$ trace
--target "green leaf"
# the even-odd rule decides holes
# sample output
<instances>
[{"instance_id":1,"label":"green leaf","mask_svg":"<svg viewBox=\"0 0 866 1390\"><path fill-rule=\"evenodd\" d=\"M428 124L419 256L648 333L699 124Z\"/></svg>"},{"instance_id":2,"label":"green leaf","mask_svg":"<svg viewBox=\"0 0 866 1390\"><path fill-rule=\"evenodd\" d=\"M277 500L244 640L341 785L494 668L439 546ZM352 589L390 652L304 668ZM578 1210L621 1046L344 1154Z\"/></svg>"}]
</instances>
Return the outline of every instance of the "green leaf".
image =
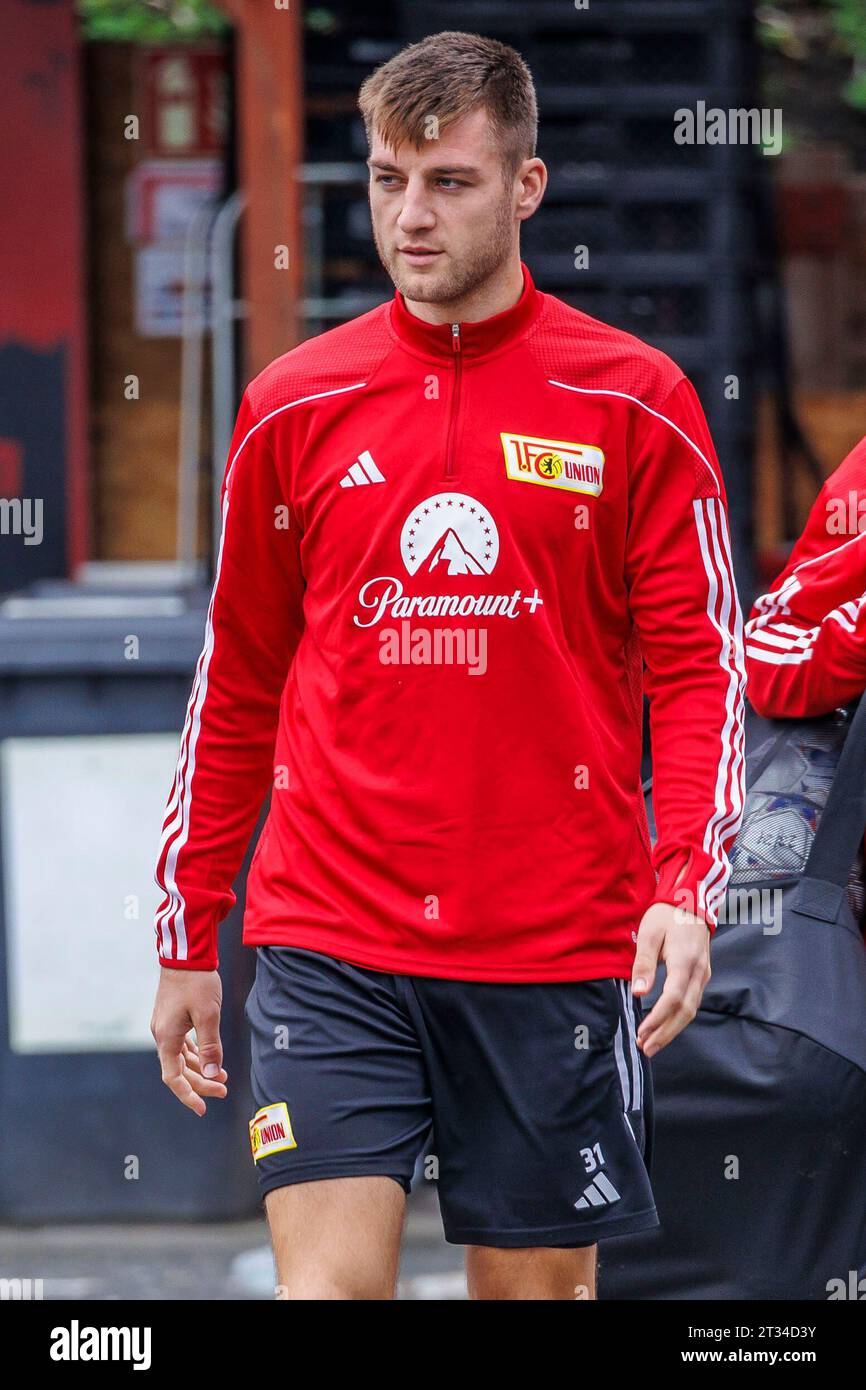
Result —
<instances>
[{"instance_id":1,"label":"green leaf","mask_svg":"<svg viewBox=\"0 0 866 1390\"><path fill-rule=\"evenodd\" d=\"M91 41L136 42L179 42L219 36L228 30L228 20L209 0L75 0L85 39Z\"/></svg>"}]
</instances>

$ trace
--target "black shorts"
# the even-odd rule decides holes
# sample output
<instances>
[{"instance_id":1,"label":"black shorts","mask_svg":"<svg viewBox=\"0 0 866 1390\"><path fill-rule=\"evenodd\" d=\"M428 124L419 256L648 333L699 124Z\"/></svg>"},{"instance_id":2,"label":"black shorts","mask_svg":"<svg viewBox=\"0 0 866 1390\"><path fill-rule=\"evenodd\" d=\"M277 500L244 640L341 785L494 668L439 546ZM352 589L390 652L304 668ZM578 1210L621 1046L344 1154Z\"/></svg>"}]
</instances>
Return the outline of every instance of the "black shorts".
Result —
<instances>
[{"instance_id":1,"label":"black shorts","mask_svg":"<svg viewBox=\"0 0 866 1390\"><path fill-rule=\"evenodd\" d=\"M642 1007L625 979L529 984L482 983L393 974L366 969L302 948L258 946L256 978L245 1008L252 1032L252 1087L257 1112L249 1127L261 1194L282 1185L344 1176L386 1175L409 1191L418 1156L425 1155L425 1175L436 1177L445 1236L450 1243L513 1247L593 1245L598 1239L659 1226L649 1175L652 1118L650 1065L634 1041Z\"/></svg>"}]
</instances>

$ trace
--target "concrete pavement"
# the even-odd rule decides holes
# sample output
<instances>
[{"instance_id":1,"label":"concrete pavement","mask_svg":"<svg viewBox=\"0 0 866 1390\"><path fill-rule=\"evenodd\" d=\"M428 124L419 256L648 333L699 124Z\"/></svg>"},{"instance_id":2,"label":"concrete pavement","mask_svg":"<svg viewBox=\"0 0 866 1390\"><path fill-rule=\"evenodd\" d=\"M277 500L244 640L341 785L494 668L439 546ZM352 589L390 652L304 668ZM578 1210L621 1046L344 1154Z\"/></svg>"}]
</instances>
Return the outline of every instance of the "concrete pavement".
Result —
<instances>
[{"instance_id":1,"label":"concrete pavement","mask_svg":"<svg viewBox=\"0 0 866 1390\"><path fill-rule=\"evenodd\" d=\"M0 1227L0 1279L41 1280L45 1300L141 1300L224 1301L273 1299L274 1274L265 1220L263 1215L248 1221L213 1224L56 1225L33 1227ZM404 1300L440 1301L466 1298L461 1249L444 1243L434 1189L422 1184L409 1198L398 1294Z\"/></svg>"}]
</instances>

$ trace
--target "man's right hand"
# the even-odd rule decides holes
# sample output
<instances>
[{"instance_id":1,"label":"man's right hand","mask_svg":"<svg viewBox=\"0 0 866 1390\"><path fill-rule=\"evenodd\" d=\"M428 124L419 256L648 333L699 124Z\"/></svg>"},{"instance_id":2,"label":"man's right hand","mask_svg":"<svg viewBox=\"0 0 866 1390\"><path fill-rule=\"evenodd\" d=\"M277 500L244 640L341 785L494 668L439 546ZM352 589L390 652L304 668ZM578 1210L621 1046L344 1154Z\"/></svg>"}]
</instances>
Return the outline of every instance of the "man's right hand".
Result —
<instances>
[{"instance_id":1,"label":"man's right hand","mask_svg":"<svg viewBox=\"0 0 866 1390\"><path fill-rule=\"evenodd\" d=\"M222 1065L222 1050L219 1032L221 1001L221 982L217 971L178 970L162 966L151 1022L151 1031L156 1043L162 1071L162 1080L183 1104L202 1117L207 1112L204 1097L224 1098L227 1094L227 1074ZM195 1029L195 1042L188 1034Z\"/></svg>"}]
</instances>

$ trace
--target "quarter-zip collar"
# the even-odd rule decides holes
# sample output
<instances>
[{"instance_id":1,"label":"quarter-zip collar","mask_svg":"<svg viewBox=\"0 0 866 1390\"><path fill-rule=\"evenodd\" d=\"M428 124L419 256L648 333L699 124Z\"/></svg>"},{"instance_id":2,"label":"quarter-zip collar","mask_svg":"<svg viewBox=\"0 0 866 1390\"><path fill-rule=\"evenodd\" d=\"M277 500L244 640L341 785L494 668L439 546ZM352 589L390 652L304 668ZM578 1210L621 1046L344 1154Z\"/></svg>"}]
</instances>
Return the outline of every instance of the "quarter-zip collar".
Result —
<instances>
[{"instance_id":1,"label":"quarter-zip collar","mask_svg":"<svg viewBox=\"0 0 866 1390\"><path fill-rule=\"evenodd\" d=\"M464 359L477 358L500 350L523 336L540 312L544 296L536 289L527 265L521 261L523 289L516 304L483 320L459 323L459 349ZM408 348L426 356L454 360L456 331L451 323L431 324L419 318L408 309L402 292L396 290L390 308L390 324L396 335Z\"/></svg>"}]
</instances>

